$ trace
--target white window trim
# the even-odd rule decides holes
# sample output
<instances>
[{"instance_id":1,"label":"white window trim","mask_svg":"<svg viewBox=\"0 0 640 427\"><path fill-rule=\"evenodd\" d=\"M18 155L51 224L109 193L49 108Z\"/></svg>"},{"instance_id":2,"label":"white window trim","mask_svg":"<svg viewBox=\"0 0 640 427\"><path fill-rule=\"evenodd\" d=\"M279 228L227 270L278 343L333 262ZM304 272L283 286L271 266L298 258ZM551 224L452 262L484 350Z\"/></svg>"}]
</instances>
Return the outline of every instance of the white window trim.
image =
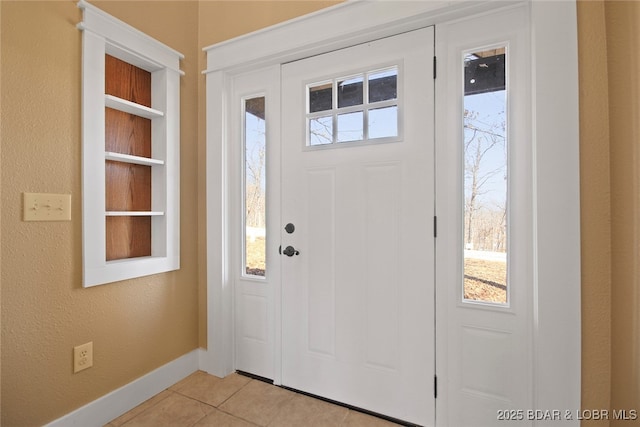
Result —
<instances>
[{"instance_id":1,"label":"white window trim","mask_svg":"<svg viewBox=\"0 0 640 427\"><path fill-rule=\"evenodd\" d=\"M82 72L82 172L83 194L83 286L87 287L174 270L180 269L180 197L179 193L180 163L180 81L180 61L185 56L82 0L77 5L83 12L83 21L77 25L83 33ZM142 109L134 103L120 103L123 111L139 110L134 114L157 119L152 122L152 159L147 162L152 168L152 212L147 213L152 217L152 256L106 262L106 241L105 220L107 215L117 215L122 213L107 213L105 206L105 159L114 157L105 151L105 105L112 107L119 102L105 95L105 53L150 72L152 76L152 108ZM144 164L132 155L122 161Z\"/></svg>"},{"instance_id":2,"label":"white window trim","mask_svg":"<svg viewBox=\"0 0 640 427\"><path fill-rule=\"evenodd\" d=\"M233 371L232 294L228 277L227 186L225 97L229 92L229 77L243 70L284 63L379 38L492 10L510 4L528 4L530 9L532 65L533 189L534 193L533 208L534 245L533 252L534 311L532 328L534 339L534 406L540 409L559 408L580 409L581 387L580 234L577 28L575 0L552 2L537 0L506 2L483 1L471 2L446 2L427 0L418 2L351 1L259 31L205 48L207 55L206 85L207 101L207 269L208 351L201 359L201 368L222 377Z\"/></svg>"}]
</instances>

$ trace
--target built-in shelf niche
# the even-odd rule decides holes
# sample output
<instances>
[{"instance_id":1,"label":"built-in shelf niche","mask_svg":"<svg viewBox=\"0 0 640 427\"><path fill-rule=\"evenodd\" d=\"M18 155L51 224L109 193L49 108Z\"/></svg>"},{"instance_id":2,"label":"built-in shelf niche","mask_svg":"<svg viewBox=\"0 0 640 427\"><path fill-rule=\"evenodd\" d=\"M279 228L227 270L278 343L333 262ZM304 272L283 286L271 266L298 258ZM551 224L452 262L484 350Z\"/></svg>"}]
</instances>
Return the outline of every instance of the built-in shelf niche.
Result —
<instances>
[{"instance_id":1,"label":"built-in shelf niche","mask_svg":"<svg viewBox=\"0 0 640 427\"><path fill-rule=\"evenodd\" d=\"M83 21L77 25L83 33L83 142L83 287L92 286L180 269L180 76L184 74L179 67L183 55L167 46L82 0L77 4L83 11Z\"/></svg>"},{"instance_id":2,"label":"built-in shelf niche","mask_svg":"<svg viewBox=\"0 0 640 427\"><path fill-rule=\"evenodd\" d=\"M106 261L148 256L152 256L152 167L163 167L165 160L152 158L152 120L161 120L165 113L151 108L151 73L110 55L105 55L105 178L106 198L105 202L106 256Z\"/></svg>"}]
</instances>

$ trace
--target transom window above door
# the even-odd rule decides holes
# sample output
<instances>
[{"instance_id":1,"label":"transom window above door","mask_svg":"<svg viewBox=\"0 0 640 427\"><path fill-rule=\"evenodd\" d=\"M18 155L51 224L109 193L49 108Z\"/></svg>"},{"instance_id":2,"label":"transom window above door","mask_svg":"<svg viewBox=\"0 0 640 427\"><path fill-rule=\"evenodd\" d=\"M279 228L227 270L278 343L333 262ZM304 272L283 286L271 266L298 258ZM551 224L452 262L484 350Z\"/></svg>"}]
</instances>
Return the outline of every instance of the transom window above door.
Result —
<instances>
[{"instance_id":1,"label":"transom window above door","mask_svg":"<svg viewBox=\"0 0 640 427\"><path fill-rule=\"evenodd\" d=\"M400 98L399 93L399 67L395 65L315 82L307 85L307 106L306 117L307 127L306 146L311 147L334 147L366 142L393 142L400 139L399 111Z\"/></svg>"}]
</instances>

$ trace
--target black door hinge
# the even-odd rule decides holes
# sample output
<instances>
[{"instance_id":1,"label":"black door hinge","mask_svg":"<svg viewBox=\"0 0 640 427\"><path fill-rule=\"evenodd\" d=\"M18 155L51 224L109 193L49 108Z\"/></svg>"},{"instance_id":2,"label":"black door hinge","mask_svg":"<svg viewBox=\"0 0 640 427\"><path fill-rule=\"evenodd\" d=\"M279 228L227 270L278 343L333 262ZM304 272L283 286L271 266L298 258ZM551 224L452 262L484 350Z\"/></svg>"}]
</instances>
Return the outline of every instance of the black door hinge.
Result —
<instances>
[{"instance_id":1,"label":"black door hinge","mask_svg":"<svg viewBox=\"0 0 640 427\"><path fill-rule=\"evenodd\" d=\"M433 58L433 78L436 79L437 73L437 59L435 55Z\"/></svg>"},{"instance_id":2,"label":"black door hinge","mask_svg":"<svg viewBox=\"0 0 640 427\"><path fill-rule=\"evenodd\" d=\"M438 393L437 382L437 375L434 375L434 398L437 398Z\"/></svg>"},{"instance_id":3,"label":"black door hinge","mask_svg":"<svg viewBox=\"0 0 640 427\"><path fill-rule=\"evenodd\" d=\"M437 216L434 216L433 220L434 232L434 238L437 237Z\"/></svg>"}]
</instances>

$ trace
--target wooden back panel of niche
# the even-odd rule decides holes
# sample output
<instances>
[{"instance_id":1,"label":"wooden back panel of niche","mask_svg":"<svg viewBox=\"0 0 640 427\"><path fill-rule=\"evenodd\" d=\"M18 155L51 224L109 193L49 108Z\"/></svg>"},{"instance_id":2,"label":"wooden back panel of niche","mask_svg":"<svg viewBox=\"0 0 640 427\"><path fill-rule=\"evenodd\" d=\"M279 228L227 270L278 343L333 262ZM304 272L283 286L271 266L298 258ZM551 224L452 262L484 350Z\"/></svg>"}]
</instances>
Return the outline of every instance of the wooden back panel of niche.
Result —
<instances>
[{"instance_id":1,"label":"wooden back panel of niche","mask_svg":"<svg viewBox=\"0 0 640 427\"><path fill-rule=\"evenodd\" d=\"M106 181L106 211L151 211L151 167L107 160L105 165ZM151 120L109 108L105 108L105 150L120 153L144 157L151 157ZM106 218L106 260L113 260L140 257L151 255L151 217L115 216ZM151 73L106 54L105 61L105 93L149 107L151 106Z\"/></svg>"}]
</instances>

